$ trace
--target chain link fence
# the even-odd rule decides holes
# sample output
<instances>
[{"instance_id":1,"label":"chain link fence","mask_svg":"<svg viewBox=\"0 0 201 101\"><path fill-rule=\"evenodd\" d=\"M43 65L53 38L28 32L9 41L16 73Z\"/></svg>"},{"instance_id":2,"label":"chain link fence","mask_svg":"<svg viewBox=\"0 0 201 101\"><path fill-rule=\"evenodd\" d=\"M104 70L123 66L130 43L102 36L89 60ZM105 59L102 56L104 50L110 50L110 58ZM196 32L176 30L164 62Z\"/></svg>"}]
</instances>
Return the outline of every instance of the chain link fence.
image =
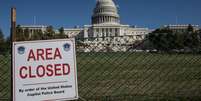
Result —
<instances>
[{"instance_id":1,"label":"chain link fence","mask_svg":"<svg viewBox=\"0 0 201 101\"><path fill-rule=\"evenodd\" d=\"M139 50L135 49L137 45L108 44L100 43L83 43L77 42L77 54L78 78L79 94L80 98L79 101L201 101L201 54L190 54L170 53L172 54L164 53L155 53L147 51ZM11 61L10 56L0 56L0 101L6 101L10 100L10 67Z\"/></svg>"},{"instance_id":2,"label":"chain link fence","mask_svg":"<svg viewBox=\"0 0 201 101\"><path fill-rule=\"evenodd\" d=\"M10 99L11 92L10 94L11 88L10 88L11 86L11 82L10 84L11 78L10 79L11 75L10 71L11 67L11 59L9 55L3 56L4 55L0 55L0 101L9 101Z\"/></svg>"},{"instance_id":3,"label":"chain link fence","mask_svg":"<svg viewBox=\"0 0 201 101\"><path fill-rule=\"evenodd\" d=\"M201 55L197 54L193 54L169 53L165 53L153 52L149 50L142 50L138 48L143 44L146 40L142 42L138 42L138 44L126 44L116 43L118 44L110 43L108 44L103 42L95 43L97 42L84 43L81 48L85 52L77 52L78 73L79 91L80 97L85 101L148 101L193 101L201 101ZM76 49L79 50L80 48Z\"/></svg>"}]
</instances>

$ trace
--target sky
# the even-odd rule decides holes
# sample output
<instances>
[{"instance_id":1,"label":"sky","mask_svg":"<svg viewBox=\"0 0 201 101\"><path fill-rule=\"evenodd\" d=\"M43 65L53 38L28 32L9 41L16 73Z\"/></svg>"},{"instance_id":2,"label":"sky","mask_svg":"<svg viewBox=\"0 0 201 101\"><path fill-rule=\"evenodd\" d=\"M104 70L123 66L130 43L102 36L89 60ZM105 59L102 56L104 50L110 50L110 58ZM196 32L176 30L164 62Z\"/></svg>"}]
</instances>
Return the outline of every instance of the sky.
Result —
<instances>
[{"instance_id":1,"label":"sky","mask_svg":"<svg viewBox=\"0 0 201 101\"><path fill-rule=\"evenodd\" d=\"M79 26L88 25L91 23L91 16L97 0L0 0L0 26L5 36L9 36L10 32L10 7L15 6L17 10L17 24L24 25L34 25L34 17L37 25L51 25L55 28L65 27L66 28L70 28L75 26ZM197 24L201 26L201 0L113 0L119 8L120 19L122 24L136 25L140 27L146 27L152 29L158 28L163 25L172 24Z\"/></svg>"}]
</instances>

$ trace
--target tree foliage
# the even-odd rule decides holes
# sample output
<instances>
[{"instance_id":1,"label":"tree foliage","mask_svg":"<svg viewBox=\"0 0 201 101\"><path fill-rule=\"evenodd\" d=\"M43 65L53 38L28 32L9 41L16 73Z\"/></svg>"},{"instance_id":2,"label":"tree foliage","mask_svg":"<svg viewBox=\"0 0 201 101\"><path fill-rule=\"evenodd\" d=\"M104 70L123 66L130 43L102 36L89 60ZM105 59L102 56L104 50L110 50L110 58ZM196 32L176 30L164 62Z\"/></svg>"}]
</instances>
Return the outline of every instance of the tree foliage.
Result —
<instances>
[{"instance_id":1,"label":"tree foliage","mask_svg":"<svg viewBox=\"0 0 201 101\"><path fill-rule=\"evenodd\" d=\"M38 40L42 40L53 39L57 38L56 34L55 33L54 28L52 26L48 26L46 29L46 31L42 31L42 29L38 29L30 31L32 30L28 28L22 28L21 25L17 25L16 30L16 41L23 41ZM0 54L10 53L11 51L11 50L10 47L11 49L10 37L9 37L5 39L2 31L1 30L0 28L0 52L1 52ZM59 32L58 37L60 38L65 38L64 30L63 27L59 29Z\"/></svg>"},{"instance_id":2,"label":"tree foliage","mask_svg":"<svg viewBox=\"0 0 201 101\"><path fill-rule=\"evenodd\" d=\"M33 36L32 34L31 40L41 40L43 36L43 33L41 29L37 31L34 31Z\"/></svg>"},{"instance_id":3,"label":"tree foliage","mask_svg":"<svg viewBox=\"0 0 201 101\"><path fill-rule=\"evenodd\" d=\"M0 43L4 42L4 36L2 30L0 28Z\"/></svg>"},{"instance_id":4,"label":"tree foliage","mask_svg":"<svg viewBox=\"0 0 201 101\"><path fill-rule=\"evenodd\" d=\"M30 39L30 34L31 34L29 29L27 27L22 34L23 34L23 39L27 41L31 40Z\"/></svg>"},{"instance_id":5,"label":"tree foliage","mask_svg":"<svg viewBox=\"0 0 201 101\"><path fill-rule=\"evenodd\" d=\"M54 39L55 38L55 34L53 26L48 26L46 29L45 33L44 34L43 39Z\"/></svg>"},{"instance_id":6,"label":"tree foliage","mask_svg":"<svg viewBox=\"0 0 201 101\"><path fill-rule=\"evenodd\" d=\"M59 29L59 33L57 38L65 38L66 36L64 32L64 28L62 27L60 28Z\"/></svg>"},{"instance_id":7,"label":"tree foliage","mask_svg":"<svg viewBox=\"0 0 201 101\"><path fill-rule=\"evenodd\" d=\"M0 28L0 55L4 55L10 53L10 38L9 37L6 39L4 39L4 35L2 31L1 30Z\"/></svg>"},{"instance_id":8,"label":"tree foliage","mask_svg":"<svg viewBox=\"0 0 201 101\"><path fill-rule=\"evenodd\" d=\"M166 52L171 52L177 50L175 51L194 52L200 52L201 50L201 34L197 32L194 32L192 26L191 28L190 24L187 32L180 33L176 32L172 32L171 30L163 29L158 29L149 34L148 37L150 44L152 44L154 49L158 49L156 50Z\"/></svg>"},{"instance_id":9,"label":"tree foliage","mask_svg":"<svg viewBox=\"0 0 201 101\"><path fill-rule=\"evenodd\" d=\"M194 29L192 25L190 24L189 23L187 30L187 32L194 32Z\"/></svg>"},{"instance_id":10,"label":"tree foliage","mask_svg":"<svg viewBox=\"0 0 201 101\"><path fill-rule=\"evenodd\" d=\"M24 41L25 39L24 35L23 30L20 25L17 25L16 30L16 40L19 41Z\"/></svg>"}]
</instances>

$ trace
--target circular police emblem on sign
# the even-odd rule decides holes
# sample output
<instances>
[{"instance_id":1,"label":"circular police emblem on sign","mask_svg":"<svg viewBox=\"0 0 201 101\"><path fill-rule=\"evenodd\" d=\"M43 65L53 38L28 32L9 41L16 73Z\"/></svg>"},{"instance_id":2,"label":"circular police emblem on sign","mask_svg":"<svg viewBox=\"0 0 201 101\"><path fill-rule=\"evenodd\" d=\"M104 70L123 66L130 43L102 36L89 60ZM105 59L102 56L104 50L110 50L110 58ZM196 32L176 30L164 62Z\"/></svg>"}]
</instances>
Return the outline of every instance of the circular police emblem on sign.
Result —
<instances>
[{"instance_id":1,"label":"circular police emblem on sign","mask_svg":"<svg viewBox=\"0 0 201 101\"><path fill-rule=\"evenodd\" d=\"M71 46L71 45L67 43L63 45L64 51L69 51Z\"/></svg>"},{"instance_id":2,"label":"circular police emblem on sign","mask_svg":"<svg viewBox=\"0 0 201 101\"><path fill-rule=\"evenodd\" d=\"M18 53L20 54L24 54L25 52L25 47L21 46L19 47L18 48Z\"/></svg>"}]
</instances>

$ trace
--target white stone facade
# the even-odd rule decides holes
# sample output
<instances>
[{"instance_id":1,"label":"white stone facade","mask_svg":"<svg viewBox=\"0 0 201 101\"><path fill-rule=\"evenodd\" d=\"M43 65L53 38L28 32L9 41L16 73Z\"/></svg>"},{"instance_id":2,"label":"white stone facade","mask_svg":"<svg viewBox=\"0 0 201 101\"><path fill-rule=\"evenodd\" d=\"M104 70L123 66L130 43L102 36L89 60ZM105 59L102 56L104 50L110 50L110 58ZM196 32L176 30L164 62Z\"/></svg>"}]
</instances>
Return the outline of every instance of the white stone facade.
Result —
<instances>
[{"instance_id":1,"label":"white stone facade","mask_svg":"<svg viewBox=\"0 0 201 101\"><path fill-rule=\"evenodd\" d=\"M20 26L24 32L27 28L31 34L33 34L35 30L36 31L42 30L40 31L45 32L47 28L47 26L41 25L24 25Z\"/></svg>"},{"instance_id":2,"label":"white stone facade","mask_svg":"<svg viewBox=\"0 0 201 101\"><path fill-rule=\"evenodd\" d=\"M165 29L163 28L171 30L174 32L186 32L189 26L192 26L194 31L198 31L200 29L199 26L200 25L192 25L186 24L182 25L179 24L175 25L165 25L162 27L160 28Z\"/></svg>"},{"instance_id":3,"label":"white stone facade","mask_svg":"<svg viewBox=\"0 0 201 101\"><path fill-rule=\"evenodd\" d=\"M139 41L144 39L146 35L149 31L148 28L132 28L127 25L89 25L84 27L84 36L85 42L90 41L90 43L93 42L98 43L102 42L106 43L110 42L109 43L113 42L111 43L115 44L132 44L136 41Z\"/></svg>"},{"instance_id":4,"label":"white stone facade","mask_svg":"<svg viewBox=\"0 0 201 101\"><path fill-rule=\"evenodd\" d=\"M76 37L78 35L83 33L83 28L65 28L64 30L65 36L66 34L69 38Z\"/></svg>"},{"instance_id":5,"label":"white stone facade","mask_svg":"<svg viewBox=\"0 0 201 101\"><path fill-rule=\"evenodd\" d=\"M144 39L147 34L149 33L149 29L147 28L143 28L131 27L128 25L124 25L120 23L120 17L118 13L118 10L113 0L97 0L97 2L92 15L91 20L91 25L84 25L83 27L79 28L80 27L72 28L64 28L64 32L69 38L74 37L75 37L83 44L89 47L81 49L83 51L108 51L106 50L115 51L126 51L129 47L129 45L133 45L136 41L140 41ZM41 28L43 32L45 31L47 26L37 26ZM38 28L35 26L30 26L27 28L32 29ZM58 29L54 32L59 33Z\"/></svg>"},{"instance_id":6,"label":"white stone facade","mask_svg":"<svg viewBox=\"0 0 201 101\"><path fill-rule=\"evenodd\" d=\"M131 27L128 25L124 25L120 24L120 17L118 13L118 11L113 1L111 0L97 0L97 3L92 16L92 25L86 25L82 28L69 29L65 29L65 33L70 37L74 37L79 35L79 38L77 39L82 39L83 44L87 45L88 47L88 49L83 51L106 51L106 48L108 48L112 51L126 51L128 47L128 46L133 44L137 41L142 41L149 32L149 29L147 28L141 28Z\"/></svg>"}]
</instances>

